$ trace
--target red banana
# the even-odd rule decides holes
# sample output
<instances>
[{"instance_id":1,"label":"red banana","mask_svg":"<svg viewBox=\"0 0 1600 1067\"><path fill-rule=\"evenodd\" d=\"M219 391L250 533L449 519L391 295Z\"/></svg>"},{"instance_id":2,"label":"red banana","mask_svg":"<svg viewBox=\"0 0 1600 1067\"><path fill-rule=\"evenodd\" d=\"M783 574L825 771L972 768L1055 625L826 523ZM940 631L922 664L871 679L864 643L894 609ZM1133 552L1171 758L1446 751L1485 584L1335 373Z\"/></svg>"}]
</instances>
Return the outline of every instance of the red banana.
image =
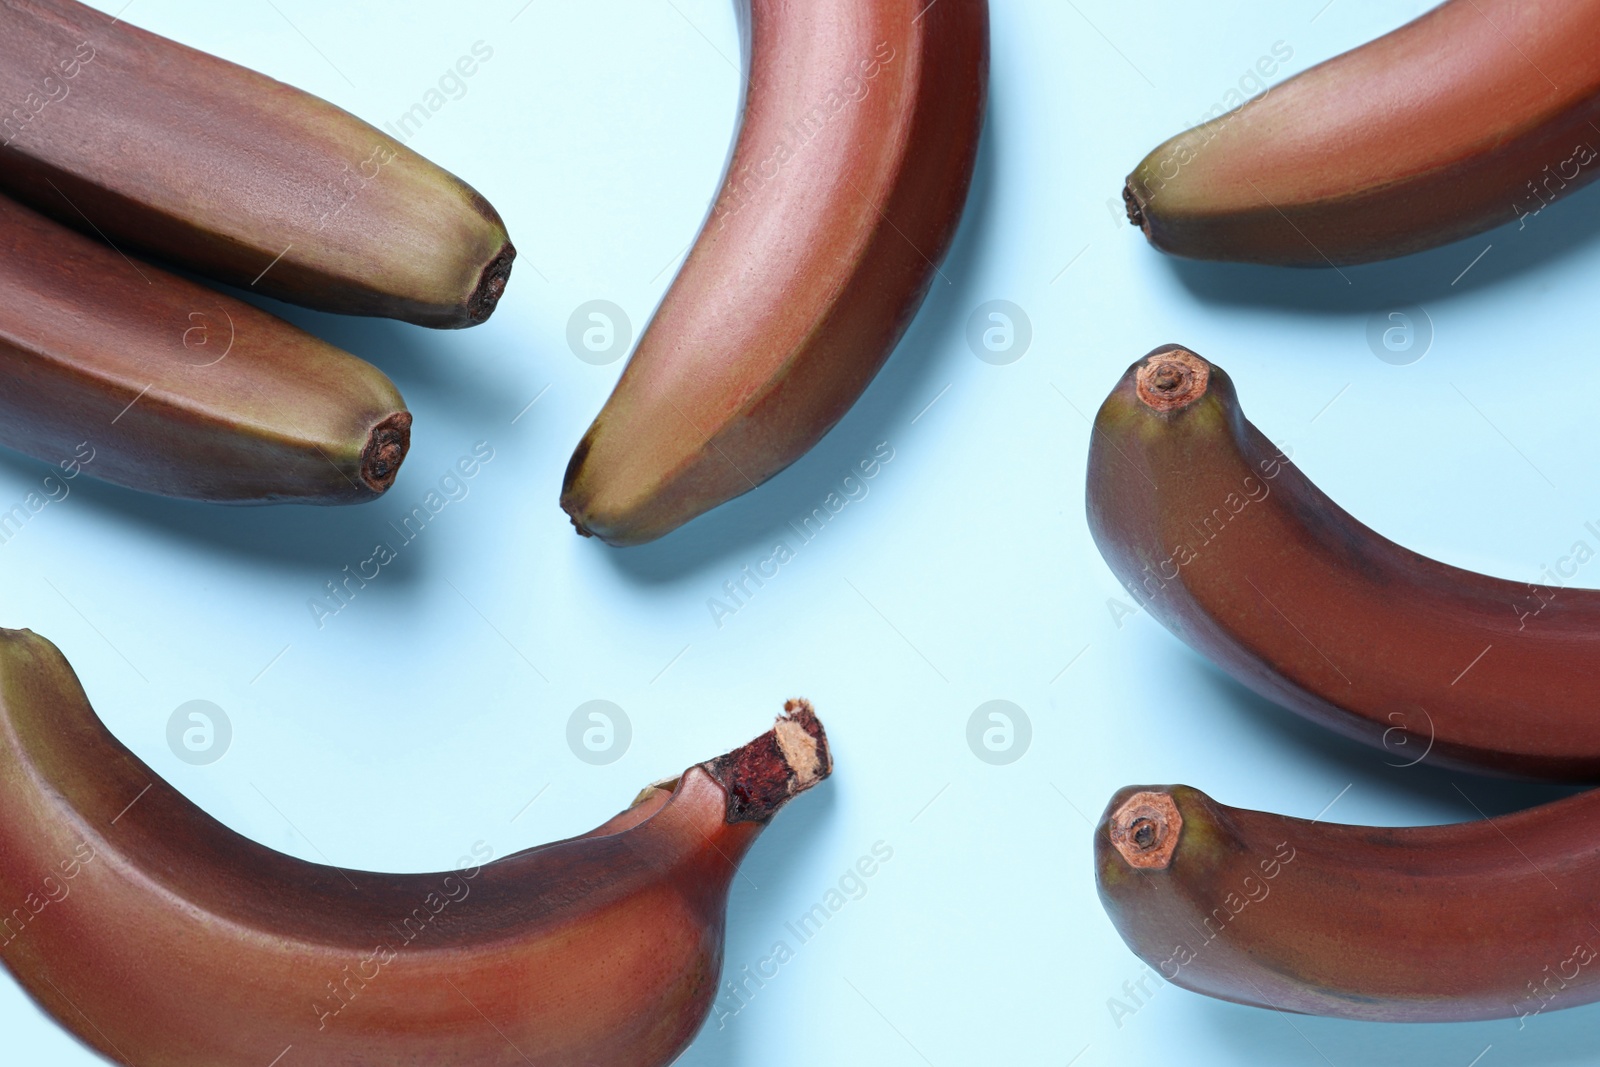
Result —
<instances>
[{"instance_id":1,"label":"red banana","mask_svg":"<svg viewBox=\"0 0 1600 1067\"><path fill-rule=\"evenodd\" d=\"M1600 591L1556 590L1498 579L1439 563L1382 538L1327 498L1243 416L1231 380L1219 369L1179 345L1158 348L1128 370L1096 415L1088 462L1087 503L1090 529L1107 563L1138 602L1172 631L1255 691L1336 731L1388 750L1398 763L1420 761L1509 775L1592 781L1600 778Z\"/></svg>"},{"instance_id":2,"label":"red banana","mask_svg":"<svg viewBox=\"0 0 1600 1067\"><path fill-rule=\"evenodd\" d=\"M0 631L0 920L0 960L55 1020L114 1062L167 1067L263 1067L277 1058L307 1067L515 1067L665 1067L689 1044L717 997L729 887L742 857L779 808L832 771L826 737L808 704L793 701L774 729L749 744L645 790L631 808L587 835L493 860L481 841L459 870L429 874L378 874L312 864L266 849L212 820L115 740L96 717L69 665L52 644L27 631Z\"/></svg>"},{"instance_id":3,"label":"red banana","mask_svg":"<svg viewBox=\"0 0 1600 1067\"><path fill-rule=\"evenodd\" d=\"M487 319L504 290L515 253L498 214L479 193L389 136L331 104L252 71L162 38L71 0L3 0L0 4L0 97L12 110L0 115L0 189L67 223L227 283L325 311L393 317L433 327L467 327Z\"/></svg>"},{"instance_id":4,"label":"red banana","mask_svg":"<svg viewBox=\"0 0 1600 1067\"><path fill-rule=\"evenodd\" d=\"M1416 252L1517 220L1523 228L1545 205L1588 184L1600 170L1600 4L1593 0L1451 0L1381 38L1312 68L1154 149L1128 178L1124 193L1130 218L1158 249L1185 257L1310 266L1362 263Z\"/></svg>"},{"instance_id":5,"label":"red banana","mask_svg":"<svg viewBox=\"0 0 1600 1067\"><path fill-rule=\"evenodd\" d=\"M0 196L0 439L0 443L53 463L78 455L82 444L94 457L81 469L100 478L154 493L227 503L289 502L331 504L367 501L388 490L408 449L412 417L391 381L376 368L253 306L123 256Z\"/></svg>"},{"instance_id":6,"label":"red banana","mask_svg":"<svg viewBox=\"0 0 1600 1067\"><path fill-rule=\"evenodd\" d=\"M894 349L928 292L957 229L972 178L986 97L988 54L988 0L811 0L751 0L750 70L743 120L727 175L708 221L603 410L577 446L566 473L561 502L579 531L619 546L647 542L764 482L803 455L846 413Z\"/></svg>"},{"instance_id":7,"label":"red banana","mask_svg":"<svg viewBox=\"0 0 1600 1067\"><path fill-rule=\"evenodd\" d=\"M1222 999L1284 1011L1379 1021L1451 1021L1519 1017L1600 1000L1600 792L1590 792L1511 815L1462 824L1405 828L1335 825L1225 806L1187 786L1124 788L1113 797L1095 832L1095 863L1101 901L1129 948L1165 978L1184 988Z\"/></svg>"}]
</instances>

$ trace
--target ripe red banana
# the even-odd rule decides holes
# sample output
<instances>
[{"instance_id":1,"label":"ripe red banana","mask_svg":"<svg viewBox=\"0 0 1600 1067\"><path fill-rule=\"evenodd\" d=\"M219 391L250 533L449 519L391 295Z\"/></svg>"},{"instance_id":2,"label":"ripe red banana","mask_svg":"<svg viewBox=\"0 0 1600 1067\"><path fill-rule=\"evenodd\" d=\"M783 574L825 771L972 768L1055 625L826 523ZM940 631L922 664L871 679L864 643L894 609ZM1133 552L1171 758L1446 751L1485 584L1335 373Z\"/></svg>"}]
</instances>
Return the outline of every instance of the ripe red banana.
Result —
<instances>
[{"instance_id":1,"label":"ripe red banana","mask_svg":"<svg viewBox=\"0 0 1600 1067\"><path fill-rule=\"evenodd\" d=\"M1087 500L1090 530L1106 561L1132 595L1169 629L1255 691L1333 730L1387 749L1395 764L1420 761L1509 775L1594 781L1600 773L1600 592L1515 583L1448 566L1407 550L1365 527L1317 489L1242 413L1231 381L1221 370L1180 346L1163 346L1130 367L1097 414L1088 457Z\"/></svg>"},{"instance_id":2,"label":"ripe red banana","mask_svg":"<svg viewBox=\"0 0 1600 1067\"><path fill-rule=\"evenodd\" d=\"M0 196L0 443L49 462L65 460L86 443L94 458L82 468L94 476L154 493L227 503L351 503L374 499L390 487L407 452L412 418L391 381L376 368L255 307L121 255Z\"/></svg>"},{"instance_id":3,"label":"ripe red banana","mask_svg":"<svg viewBox=\"0 0 1600 1067\"><path fill-rule=\"evenodd\" d=\"M1292 1012L1378 1021L1454 1021L1519 1017L1600 1000L1600 792L1593 791L1507 816L1454 825L1384 828L1330 824L1229 807L1188 786L1136 786L1116 793L1095 832L1096 873L1102 904L1131 950L1176 985L1220 999Z\"/></svg>"},{"instance_id":4,"label":"ripe red banana","mask_svg":"<svg viewBox=\"0 0 1600 1067\"><path fill-rule=\"evenodd\" d=\"M73 0L3 0L0 4L0 107L0 188L64 222L227 283L325 311L387 316L435 327L466 327L486 320L503 292L515 253L498 214L476 191L394 139L329 103L249 70L133 27Z\"/></svg>"},{"instance_id":5,"label":"ripe red banana","mask_svg":"<svg viewBox=\"0 0 1600 1067\"><path fill-rule=\"evenodd\" d=\"M792 701L774 729L745 746L645 790L630 809L584 836L485 862L490 849L481 842L456 871L411 876L347 871L292 859L245 839L204 814L117 742L97 719L69 665L53 645L28 631L0 631L0 959L47 1013L115 1062L176 1067L261 1067L278 1057L309 1067L400 1067L439 1063L475 1067L661 1067L676 1058L700 1028L717 994L729 887L740 859L781 806L831 773L831 759L823 729L807 704Z\"/></svg>"},{"instance_id":6,"label":"ripe red banana","mask_svg":"<svg viewBox=\"0 0 1600 1067\"><path fill-rule=\"evenodd\" d=\"M1546 204L1585 185L1600 172L1600 52L1592 46L1600 31L1600 3L1586 0L1450 0L1396 31L1308 70L1156 148L1129 176L1124 193L1130 218L1160 250L1186 257L1309 266L1360 263L1412 253L1538 214Z\"/></svg>"},{"instance_id":7,"label":"ripe red banana","mask_svg":"<svg viewBox=\"0 0 1600 1067\"><path fill-rule=\"evenodd\" d=\"M702 232L603 410L578 445L566 473L561 502L579 531L619 546L649 541L763 482L804 454L844 415L892 351L922 302L953 239L971 181L986 98L988 55L988 0L812 0L751 0L749 79L742 125L723 187Z\"/></svg>"}]
</instances>

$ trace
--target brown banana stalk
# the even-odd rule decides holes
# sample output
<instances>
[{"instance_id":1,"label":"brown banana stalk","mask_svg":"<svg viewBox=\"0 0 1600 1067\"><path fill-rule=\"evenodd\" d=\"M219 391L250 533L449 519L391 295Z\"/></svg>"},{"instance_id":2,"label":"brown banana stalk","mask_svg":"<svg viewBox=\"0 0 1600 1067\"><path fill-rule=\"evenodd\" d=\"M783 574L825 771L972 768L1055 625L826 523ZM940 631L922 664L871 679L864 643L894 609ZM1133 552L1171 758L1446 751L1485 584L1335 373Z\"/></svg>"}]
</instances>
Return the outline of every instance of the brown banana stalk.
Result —
<instances>
[{"instance_id":1,"label":"brown banana stalk","mask_svg":"<svg viewBox=\"0 0 1600 1067\"><path fill-rule=\"evenodd\" d=\"M225 503L354 503L376 498L392 484L408 448L412 417L391 381L376 368L244 302L135 261L0 196L0 443L51 463L91 453L82 470L99 478L154 493Z\"/></svg>"},{"instance_id":2,"label":"brown banana stalk","mask_svg":"<svg viewBox=\"0 0 1600 1067\"><path fill-rule=\"evenodd\" d=\"M655 539L719 504L755 488L803 455L845 414L889 356L920 306L954 237L971 182L986 99L988 58L987 0L812 0L750 0L751 45L745 113L730 167L710 217L605 407L577 446L567 471L560 502L580 533L625 546Z\"/></svg>"},{"instance_id":3,"label":"brown banana stalk","mask_svg":"<svg viewBox=\"0 0 1600 1067\"><path fill-rule=\"evenodd\" d=\"M1309 70L1156 148L1129 176L1124 193L1130 219L1161 250L1184 257L1310 266L1354 264L1413 253L1514 221L1524 229L1545 205L1582 187L1600 172L1600 3L1511 0L1449 0L1408 25Z\"/></svg>"},{"instance_id":4,"label":"brown banana stalk","mask_svg":"<svg viewBox=\"0 0 1600 1067\"><path fill-rule=\"evenodd\" d=\"M1286 1011L1366 1020L1408 1022L1520 1018L1600 1000L1600 792L1593 791L1503 817L1462 824L1403 828L1338 825L1228 807L1187 786L1135 786L1116 793L1095 832L1096 872L1101 902L1130 949L1173 984L1223 1000Z\"/></svg>"},{"instance_id":5,"label":"brown banana stalk","mask_svg":"<svg viewBox=\"0 0 1600 1067\"><path fill-rule=\"evenodd\" d=\"M67 223L220 281L325 311L391 317L431 327L465 327L486 320L502 295L515 254L498 213L475 190L389 136L325 101L231 63L167 40L71 0L0 0L0 189Z\"/></svg>"},{"instance_id":6,"label":"brown banana stalk","mask_svg":"<svg viewBox=\"0 0 1600 1067\"><path fill-rule=\"evenodd\" d=\"M1449 566L1398 546L1360 523L1323 494L1242 414L1232 382L1220 369L1178 345L1158 347L1128 370L1098 412L1088 457L1087 499L1090 530L1106 561L1134 598L1165 626L1256 692L1338 732L1388 750L1391 764L1431 763L1498 774L1581 781L1600 777L1600 592L1511 582Z\"/></svg>"},{"instance_id":7,"label":"brown banana stalk","mask_svg":"<svg viewBox=\"0 0 1600 1067\"><path fill-rule=\"evenodd\" d=\"M308 1067L491 1067L665 1067L691 1042L717 996L729 887L742 857L780 807L832 771L826 737L808 704L792 701L774 729L741 748L644 790L632 807L587 835L490 860L493 849L480 841L457 870L430 874L378 874L306 863L249 841L207 816L118 743L97 719L69 665L52 644L28 631L0 631L0 917L0 959L56 1021L114 1062L179 1067L261 1067L277 1057Z\"/></svg>"}]
</instances>

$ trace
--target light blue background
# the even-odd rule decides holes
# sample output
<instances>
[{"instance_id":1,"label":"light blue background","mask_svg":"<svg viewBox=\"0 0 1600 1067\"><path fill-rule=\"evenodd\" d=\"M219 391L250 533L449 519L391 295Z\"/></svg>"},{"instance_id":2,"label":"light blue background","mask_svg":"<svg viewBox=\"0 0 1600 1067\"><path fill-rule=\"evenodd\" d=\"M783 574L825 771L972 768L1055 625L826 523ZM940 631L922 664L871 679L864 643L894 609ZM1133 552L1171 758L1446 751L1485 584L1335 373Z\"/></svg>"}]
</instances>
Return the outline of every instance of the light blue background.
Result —
<instances>
[{"instance_id":1,"label":"light blue background","mask_svg":"<svg viewBox=\"0 0 1600 1067\"><path fill-rule=\"evenodd\" d=\"M228 826L289 854L350 867L410 872L446 868L480 838L502 854L590 828L627 803L639 786L747 740L795 694L813 698L835 742L836 778L786 811L757 846L732 894L728 970L752 965L879 840L894 858L725 1028L713 1021L682 1062L700 1066L886 1063L1452 1065L1592 1063L1597 1008L1473 1026L1377 1026L1279 1015L1210 1001L1165 985L1118 1026L1107 1003L1142 972L1098 907L1089 860L1090 821L1124 783L1187 781L1230 803L1314 817L1391 825L1472 817L1454 782L1491 813L1550 797L1553 792L1391 766L1250 696L1143 616L1113 617L1120 590L1089 539L1081 505L1089 417L1125 366L1159 342L1184 341L1234 375L1247 413L1338 501L1380 531L1423 553L1513 579L1531 580L1600 517L1590 394L1593 295L1600 266L1595 192L1578 196L1529 222L1398 263L1332 273L1187 266L1160 258L1119 216L1121 178L1148 149L1198 118L1281 40L1294 50L1277 81L1420 14L1425 2L995 0L991 105L971 207L941 281L898 352L863 400L815 451L767 486L654 546L621 552L575 537L555 503L567 457L622 369L579 361L566 346L567 318L586 300L614 300L642 330L717 190L739 99L737 22L729 0L500 0L478 3L135 0L128 20L304 87L378 124L396 119L481 39L495 54L410 144L479 188L504 214L521 255L506 299L488 326L454 334L277 309L388 371L417 415L413 451L388 497L360 508L227 510L161 500L82 480L0 548L5 625L31 627L61 645L118 737ZM480 440L496 457L378 580L320 630L306 605ZM885 440L895 457L827 529L719 629L706 604ZM0 983L0 1032L15 1063L95 1063L7 980ZM212 766L185 765L166 746L167 717L189 699L215 700L233 721L233 747ZM580 763L564 740L568 715L589 699L615 700L632 719L632 748L609 767ZM1014 700L1032 718L1032 747L1011 766L985 765L966 745L967 718L990 699ZM1013 365L980 362L963 339L972 309L998 298L1026 309L1034 341ZM1425 359L1394 367L1368 350L1368 318L1410 303L1425 306L1436 333ZM0 454L0 509L39 485L45 466Z\"/></svg>"}]
</instances>

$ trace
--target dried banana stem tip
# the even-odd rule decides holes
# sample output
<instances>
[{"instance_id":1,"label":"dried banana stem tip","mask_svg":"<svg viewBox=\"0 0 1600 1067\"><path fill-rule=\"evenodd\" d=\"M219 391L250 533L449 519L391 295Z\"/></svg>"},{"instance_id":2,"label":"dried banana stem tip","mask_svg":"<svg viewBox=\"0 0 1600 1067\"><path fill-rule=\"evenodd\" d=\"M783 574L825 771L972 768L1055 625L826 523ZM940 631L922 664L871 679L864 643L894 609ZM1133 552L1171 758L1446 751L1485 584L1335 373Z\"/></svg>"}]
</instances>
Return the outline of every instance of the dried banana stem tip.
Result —
<instances>
[{"instance_id":1,"label":"dried banana stem tip","mask_svg":"<svg viewBox=\"0 0 1600 1067\"><path fill-rule=\"evenodd\" d=\"M392 485L409 448L410 432L413 418L410 412L403 411L388 417L373 428L361 456L360 475L366 485L379 495Z\"/></svg>"},{"instance_id":2,"label":"dried banana stem tip","mask_svg":"<svg viewBox=\"0 0 1600 1067\"><path fill-rule=\"evenodd\" d=\"M1130 224L1148 232L1143 206L1133 187L1133 180L1131 177L1125 185L1122 194L1126 212Z\"/></svg>"},{"instance_id":3,"label":"dried banana stem tip","mask_svg":"<svg viewBox=\"0 0 1600 1067\"><path fill-rule=\"evenodd\" d=\"M512 270L512 265L517 253L513 245L508 241L484 269L478 285L469 298L467 306L468 325L479 325L490 317L504 293Z\"/></svg>"},{"instance_id":4,"label":"dried banana stem tip","mask_svg":"<svg viewBox=\"0 0 1600 1067\"><path fill-rule=\"evenodd\" d=\"M1205 394L1209 382L1210 364L1186 349L1175 346L1150 354L1136 372L1136 391L1140 400L1149 407L1159 412L1169 412L1189 405Z\"/></svg>"},{"instance_id":5,"label":"dried banana stem tip","mask_svg":"<svg viewBox=\"0 0 1600 1067\"><path fill-rule=\"evenodd\" d=\"M1130 866L1143 869L1162 869L1169 866L1181 835L1183 819L1170 795L1158 792L1138 792L1127 798L1111 817L1108 830L1111 843Z\"/></svg>"},{"instance_id":6,"label":"dried banana stem tip","mask_svg":"<svg viewBox=\"0 0 1600 1067\"><path fill-rule=\"evenodd\" d=\"M787 801L832 774L832 759L825 733L808 700L790 700L774 728L748 744L704 765L705 770L724 787L728 795L727 821L731 823L769 820Z\"/></svg>"}]
</instances>

